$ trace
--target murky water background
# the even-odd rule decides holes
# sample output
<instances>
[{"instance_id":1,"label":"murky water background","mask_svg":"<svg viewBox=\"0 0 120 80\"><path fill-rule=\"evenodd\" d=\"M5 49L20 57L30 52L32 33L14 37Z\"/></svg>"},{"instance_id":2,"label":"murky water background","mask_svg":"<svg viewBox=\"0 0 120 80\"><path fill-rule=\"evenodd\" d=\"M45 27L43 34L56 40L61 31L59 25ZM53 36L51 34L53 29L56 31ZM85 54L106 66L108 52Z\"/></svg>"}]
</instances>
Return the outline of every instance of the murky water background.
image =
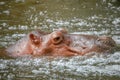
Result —
<instances>
[{"instance_id":1,"label":"murky water background","mask_svg":"<svg viewBox=\"0 0 120 80\"><path fill-rule=\"evenodd\" d=\"M120 24L120 1L118 0L0 0L0 54L4 53L3 49L14 43L21 38L27 33L31 31L36 29L40 29L46 31L52 31L53 29L60 28L66 28L69 32L74 33L80 34L78 33L87 34L104 35L108 35L112 37L116 42L118 46L118 48L115 53L107 55L103 57L102 55L94 55L90 57L86 56L79 56L75 57L63 58L58 57L58 58L47 57L33 58L27 57L23 58L11 59L1 57L0 60L0 80L95 80L93 79L100 80L119 80L120 78Z\"/></svg>"}]
</instances>

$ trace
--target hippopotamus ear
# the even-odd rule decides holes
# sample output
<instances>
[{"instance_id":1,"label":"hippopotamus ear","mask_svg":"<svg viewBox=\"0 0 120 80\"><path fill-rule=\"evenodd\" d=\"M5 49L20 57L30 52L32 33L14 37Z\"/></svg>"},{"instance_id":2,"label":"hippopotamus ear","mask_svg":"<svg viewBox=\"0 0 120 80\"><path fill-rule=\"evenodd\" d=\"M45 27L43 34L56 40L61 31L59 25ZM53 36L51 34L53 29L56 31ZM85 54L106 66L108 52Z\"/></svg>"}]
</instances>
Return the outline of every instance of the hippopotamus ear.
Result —
<instances>
[{"instance_id":1,"label":"hippopotamus ear","mask_svg":"<svg viewBox=\"0 0 120 80\"><path fill-rule=\"evenodd\" d=\"M30 41L35 45L39 45L41 40L40 41L40 37L35 35L36 34L30 33L32 34L29 34Z\"/></svg>"}]
</instances>

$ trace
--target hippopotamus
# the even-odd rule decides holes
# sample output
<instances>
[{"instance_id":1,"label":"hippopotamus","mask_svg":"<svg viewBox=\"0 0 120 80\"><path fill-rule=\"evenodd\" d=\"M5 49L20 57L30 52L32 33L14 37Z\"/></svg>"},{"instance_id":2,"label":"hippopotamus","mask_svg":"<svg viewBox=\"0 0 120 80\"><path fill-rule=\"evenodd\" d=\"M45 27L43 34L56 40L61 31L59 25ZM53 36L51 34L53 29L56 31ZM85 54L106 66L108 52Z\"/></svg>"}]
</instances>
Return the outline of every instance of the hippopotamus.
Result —
<instances>
[{"instance_id":1,"label":"hippopotamus","mask_svg":"<svg viewBox=\"0 0 120 80\"><path fill-rule=\"evenodd\" d=\"M116 45L115 41L110 37L106 36L89 35L81 34L75 34L69 33L64 29L58 29L54 31L49 33L40 31L41 30L36 30L31 32L21 39L15 43L15 44L11 46L6 49L8 55L14 57L18 57L27 55L38 56L74 56L81 55L81 56L91 52L102 53L111 53L115 47Z\"/></svg>"}]
</instances>

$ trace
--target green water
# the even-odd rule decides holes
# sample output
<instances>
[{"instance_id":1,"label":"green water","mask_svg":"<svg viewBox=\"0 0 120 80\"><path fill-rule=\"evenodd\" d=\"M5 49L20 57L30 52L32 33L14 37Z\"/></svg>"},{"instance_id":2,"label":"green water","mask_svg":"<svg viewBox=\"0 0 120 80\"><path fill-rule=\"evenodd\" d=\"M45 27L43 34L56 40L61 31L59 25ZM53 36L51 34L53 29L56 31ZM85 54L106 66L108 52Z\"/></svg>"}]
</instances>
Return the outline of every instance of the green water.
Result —
<instances>
[{"instance_id":1,"label":"green water","mask_svg":"<svg viewBox=\"0 0 120 80\"><path fill-rule=\"evenodd\" d=\"M111 36L116 42L118 46L120 46L120 1L118 0L0 0L0 54L4 53L3 49L7 48L10 44L13 44L28 33L33 30L38 29L45 31L50 32L54 29L59 28L64 28L68 30L68 32L72 33L85 34L104 35ZM90 58L82 57L60 58L49 60L48 58L32 59L27 58L10 59L5 59L1 58L0 61L0 79L3 80L57 80L94 80L92 79L101 80L119 80L120 78L120 47L117 48L119 49L113 54L107 56L106 58L102 57L98 57L94 56Z\"/></svg>"}]
</instances>

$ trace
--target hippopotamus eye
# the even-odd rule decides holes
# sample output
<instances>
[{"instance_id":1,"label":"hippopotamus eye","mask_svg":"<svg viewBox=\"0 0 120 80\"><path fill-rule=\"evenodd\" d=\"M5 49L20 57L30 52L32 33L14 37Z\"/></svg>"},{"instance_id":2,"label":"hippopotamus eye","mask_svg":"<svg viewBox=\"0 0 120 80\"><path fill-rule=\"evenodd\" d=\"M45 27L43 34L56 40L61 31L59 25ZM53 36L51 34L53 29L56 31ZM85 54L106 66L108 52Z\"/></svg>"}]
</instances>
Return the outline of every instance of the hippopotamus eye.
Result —
<instances>
[{"instance_id":1,"label":"hippopotamus eye","mask_svg":"<svg viewBox=\"0 0 120 80\"><path fill-rule=\"evenodd\" d=\"M52 42L54 43L52 44L58 44L62 42L63 38L62 36L58 36L54 38L53 38Z\"/></svg>"}]
</instances>

